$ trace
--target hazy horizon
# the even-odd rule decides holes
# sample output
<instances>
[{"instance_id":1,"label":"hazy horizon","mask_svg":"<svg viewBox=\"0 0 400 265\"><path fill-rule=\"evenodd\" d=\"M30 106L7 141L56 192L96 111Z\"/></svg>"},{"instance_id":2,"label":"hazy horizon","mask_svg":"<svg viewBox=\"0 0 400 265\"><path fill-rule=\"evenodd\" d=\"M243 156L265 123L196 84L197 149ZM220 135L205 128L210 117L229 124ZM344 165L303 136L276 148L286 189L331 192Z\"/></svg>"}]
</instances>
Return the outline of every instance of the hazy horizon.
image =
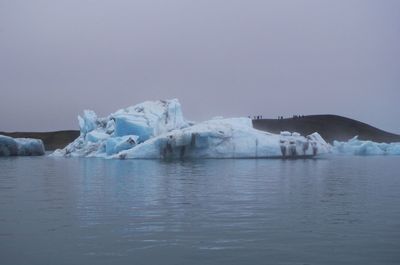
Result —
<instances>
[{"instance_id":1,"label":"hazy horizon","mask_svg":"<svg viewBox=\"0 0 400 265\"><path fill-rule=\"evenodd\" d=\"M78 129L77 115L85 109L92 109L100 116L105 116L119 109L148 100L178 98L182 104L184 115L187 119L199 121L221 115L226 117L262 115L266 118L289 117L293 115L334 114L356 119L389 132L400 133L400 109L398 105L400 97L400 1L357 0L341 1L308 0L290 1L224 1L220 0L188 1L120 1L71 0L47 1L0 1L0 131L44 131L68 129Z\"/></svg>"}]
</instances>

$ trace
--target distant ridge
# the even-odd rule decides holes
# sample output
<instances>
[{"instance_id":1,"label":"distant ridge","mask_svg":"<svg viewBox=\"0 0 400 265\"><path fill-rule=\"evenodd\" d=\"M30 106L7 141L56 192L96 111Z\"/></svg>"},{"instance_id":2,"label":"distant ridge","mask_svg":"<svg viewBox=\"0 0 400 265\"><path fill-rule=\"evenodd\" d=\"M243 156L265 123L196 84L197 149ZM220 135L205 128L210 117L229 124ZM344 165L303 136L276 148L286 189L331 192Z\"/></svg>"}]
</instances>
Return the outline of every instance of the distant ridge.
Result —
<instances>
[{"instance_id":1,"label":"distant ridge","mask_svg":"<svg viewBox=\"0 0 400 265\"><path fill-rule=\"evenodd\" d=\"M296 116L292 118L278 119L254 119L253 124L254 128L273 133L278 133L281 131L286 131L297 132L303 135L307 135L317 131L325 140L331 143L335 140L346 141L358 135L360 140L369 140L377 142L400 142L400 135L390 133L356 120L336 115L310 115L308 116Z\"/></svg>"},{"instance_id":2,"label":"distant ridge","mask_svg":"<svg viewBox=\"0 0 400 265\"><path fill-rule=\"evenodd\" d=\"M315 132L319 132L325 140L331 143L335 140L346 141L358 134L360 140L371 140L377 142L400 142L400 135L387 132L353 119L335 115L310 115L308 116L302 116L294 118L276 119L254 119L253 124L254 128L273 133L279 133L283 131L299 132L303 135L307 135ZM63 130L65 131L43 132L0 132L0 134L16 138L34 138L41 139L44 143L45 147L47 151L63 148L78 137L80 133L78 130Z\"/></svg>"}]
</instances>

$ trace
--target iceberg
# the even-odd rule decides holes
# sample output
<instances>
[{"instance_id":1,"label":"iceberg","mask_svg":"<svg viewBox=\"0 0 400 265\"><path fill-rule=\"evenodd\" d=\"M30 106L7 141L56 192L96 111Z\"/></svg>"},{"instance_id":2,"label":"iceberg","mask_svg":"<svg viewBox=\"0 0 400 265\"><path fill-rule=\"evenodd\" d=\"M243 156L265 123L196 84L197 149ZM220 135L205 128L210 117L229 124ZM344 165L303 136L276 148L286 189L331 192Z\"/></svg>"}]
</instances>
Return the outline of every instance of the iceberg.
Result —
<instances>
[{"instance_id":1,"label":"iceberg","mask_svg":"<svg viewBox=\"0 0 400 265\"><path fill-rule=\"evenodd\" d=\"M183 116L181 105L177 99L168 100L148 101L117 111L104 118L98 118L94 111L85 110L82 117L78 116L80 131L80 136L64 148L55 151L51 156L76 157L96 157L126 159L170 159L193 158L285 158L312 157L330 152L331 147L317 132L307 136L302 136L298 133L285 132L274 134L254 129L252 125L252 120L248 118L225 118L219 117L199 123L188 122Z\"/></svg>"},{"instance_id":2,"label":"iceberg","mask_svg":"<svg viewBox=\"0 0 400 265\"><path fill-rule=\"evenodd\" d=\"M0 156L36 156L45 154L45 149L42 140L38 139L24 138L14 138L2 135L0 135Z\"/></svg>"},{"instance_id":3,"label":"iceberg","mask_svg":"<svg viewBox=\"0 0 400 265\"><path fill-rule=\"evenodd\" d=\"M185 128L177 130L173 130L165 134L160 135L134 147L114 155L113 158L128 159L142 158L143 159L166 158L178 159L183 158L281 158L310 157L329 152L330 146L317 133L304 137L294 133L289 135L285 134L273 134L257 130L253 128L251 119L245 118L232 118L230 119L218 119L207 121Z\"/></svg>"},{"instance_id":4,"label":"iceberg","mask_svg":"<svg viewBox=\"0 0 400 265\"><path fill-rule=\"evenodd\" d=\"M359 140L357 135L355 137L346 142L334 141L332 151L334 154L347 155L356 155L360 156L377 155L400 155L400 142L394 143L379 143L371 141Z\"/></svg>"}]
</instances>

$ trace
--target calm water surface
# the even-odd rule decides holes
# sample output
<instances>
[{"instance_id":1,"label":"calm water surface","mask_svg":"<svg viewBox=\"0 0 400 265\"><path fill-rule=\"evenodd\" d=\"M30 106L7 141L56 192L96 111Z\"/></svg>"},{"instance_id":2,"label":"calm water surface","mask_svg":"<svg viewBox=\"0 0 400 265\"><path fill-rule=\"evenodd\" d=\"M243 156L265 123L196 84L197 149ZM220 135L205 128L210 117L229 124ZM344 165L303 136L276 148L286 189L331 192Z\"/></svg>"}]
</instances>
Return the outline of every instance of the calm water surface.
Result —
<instances>
[{"instance_id":1,"label":"calm water surface","mask_svg":"<svg viewBox=\"0 0 400 265\"><path fill-rule=\"evenodd\" d=\"M93 159L57 159L46 157L0 158L0 264L230 264L400 264L400 157L334 157L329 159L284 161L280 160L210 160L173 162L151 161L128 161Z\"/></svg>"}]
</instances>

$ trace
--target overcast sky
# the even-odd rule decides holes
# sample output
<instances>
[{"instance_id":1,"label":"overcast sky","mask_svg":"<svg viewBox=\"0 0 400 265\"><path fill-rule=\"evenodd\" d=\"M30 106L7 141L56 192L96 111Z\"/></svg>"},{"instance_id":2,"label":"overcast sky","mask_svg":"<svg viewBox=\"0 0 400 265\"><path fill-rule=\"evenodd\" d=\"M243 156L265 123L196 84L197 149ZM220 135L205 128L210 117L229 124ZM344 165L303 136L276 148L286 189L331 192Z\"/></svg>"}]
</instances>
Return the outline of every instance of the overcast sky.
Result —
<instances>
[{"instance_id":1,"label":"overcast sky","mask_svg":"<svg viewBox=\"0 0 400 265\"><path fill-rule=\"evenodd\" d=\"M290 116L294 114L337 114L357 119L389 131L400 133L400 0L331 0L327 1L319 0L241 0L158 0L128 1L64 0L34 1L0 0L0 130L13 131L40 131L79 128L76 116L86 109L93 109L102 117L116 110L145 100L175 98L180 100L186 118L199 121L216 116L244 116L261 114L265 117Z\"/></svg>"}]
</instances>

